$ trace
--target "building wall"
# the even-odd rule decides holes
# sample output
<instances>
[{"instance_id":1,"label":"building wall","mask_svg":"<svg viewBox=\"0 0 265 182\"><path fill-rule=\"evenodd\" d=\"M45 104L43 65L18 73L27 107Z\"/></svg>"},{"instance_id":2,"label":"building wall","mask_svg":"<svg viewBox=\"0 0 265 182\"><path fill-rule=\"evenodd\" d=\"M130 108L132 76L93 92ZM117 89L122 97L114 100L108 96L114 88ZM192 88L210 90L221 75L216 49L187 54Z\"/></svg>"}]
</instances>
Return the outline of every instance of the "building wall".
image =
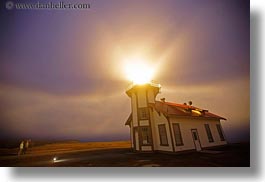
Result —
<instances>
[{"instance_id":1,"label":"building wall","mask_svg":"<svg viewBox=\"0 0 265 182\"><path fill-rule=\"evenodd\" d=\"M228 144L226 141L221 141L216 125L221 123L219 120L205 119L170 118L169 117L170 127L167 118L161 113L160 115L155 109L150 109L150 113L151 127L153 140L154 150L162 151L175 152L183 151L188 150L196 150L192 136L191 129L197 129L198 135L200 142L202 148L204 148L222 145ZM152 150L151 146L140 146L139 137L137 130L134 137L133 134L133 130L131 126L131 141L133 144L135 136L136 151L142 150L140 151L148 151ZM179 123L183 144L182 146L175 146L175 140L173 128L173 123ZM160 143L160 138L158 126L160 124L165 124L166 129L167 133L168 146L162 146ZM209 124L212 135L214 142L209 142L207 134L205 127L205 124ZM149 126L149 120L139 120L140 126ZM138 127L137 112L133 118L134 127ZM172 146L172 139L173 143L174 146ZM134 109L137 109L136 105ZM169 132L171 128L171 133Z\"/></svg>"},{"instance_id":2,"label":"building wall","mask_svg":"<svg viewBox=\"0 0 265 182\"><path fill-rule=\"evenodd\" d=\"M139 126L146 126L150 126L150 124L149 120L142 120L138 119L138 113L137 115L138 109L138 108L145 107L149 106L148 105L148 101L149 101L148 95L152 96L153 94L148 92L154 92L151 90L147 91L146 89L138 89L137 91L137 95L136 93L132 93L131 98L132 117L133 125L132 123L133 129L131 129L131 142L133 142L134 141L133 138L135 138L135 145L136 145L135 150L139 151L152 151L152 146L141 146L140 143L140 134L138 128ZM138 123L139 125L138 127ZM153 99L154 101L154 98Z\"/></svg>"},{"instance_id":3,"label":"building wall","mask_svg":"<svg viewBox=\"0 0 265 182\"><path fill-rule=\"evenodd\" d=\"M141 107L147 107L147 100L146 93L146 89L139 89L137 93L138 97L138 105L139 109Z\"/></svg>"},{"instance_id":4,"label":"building wall","mask_svg":"<svg viewBox=\"0 0 265 182\"><path fill-rule=\"evenodd\" d=\"M173 152L172 141L171 139L169 126L168 121L164 115L162 114L159 115L159 113L153 109L151 116L152 116L151 119L153 126L152 128L153 132L154 150L169 151ZM160 138L158 126L160 124L165 124L167 133L168 145L169 146L161 146L160 143Z\"/></svg>"},{"instance_id":5,"label":"building wall","mask_svg":"<svg viewBox=\"0 0 265 182\"><path fill-rule=\"evenodd\" d=\"M220 120L202 119L195 119L175 118L170 118L170 122L172 126L173 123L179 123L183 142L184 145L180 146L175 146L176 153L177 151L190 150L195 149L194 142L192 136L191 129L197 129L202 149L203 148L217 146L227 144L227 142L225 141L221 141L216 125L216 124L220 124ZM210 129L213 137L214 142L209 142L206 130L204 124L209 124ZM175 138L173 137L174 145L175 143ZM173 126L172 129L172 133L174 134L173 130Z\"/></svg>"},{"instance_id":6,"label":"building wall","mask_svg":"<svg viewBox=\"0 0 265 182\"><path fill-rule=\"evenodd\" d=\"M152 147L150 146L142 146L141 149L143 151L152 151Z\"/></svg>"},{"instance_id":7,"label":"building wall","mask_svg":"<svg viewBox=\"0 0 265 182\"><path fill-rule=\"evenodd\" d=\"M140 126L149 126L149 120L140 120L139 123L140 121Z\"/></svg>"},{"instance_id":8,"label":"building wall","mask_svg":"<svg viewBox=\"0 0 265 182\"><path fill-rule=\"evenodd\" d=\"M136 146L135 150L138 150L136 151L140 150L139 141L139 137L138 132L139 131L135 130L135 134Z\"/></svg>"},{"instance_id":9,"label":"building wall","mask_svg":"<svg viewBox=\"0 0 265 182\"><path fill-rule=\"evenodd\" d=\"M132 116L131 134L131 141L133 146L134 144L134 138L135 140L135 146L136 144L135 150L139 150L139 138L138 133L136 130L134 133L134 130L138 127L138 123L137 108L137 97L135 93L132 93L131 100Z\"/></svg>"},{"instance_id":10,"label":"building wall","mask_svg":"<svg viewBox=\"0 0 265 182\"><path fill-rule=\"evenodd\" d=\"M131 143L131 147L134 148L134 142L133 129L132 123L133 124L131 121L130 126L130 137Z\"/></svg>"},{"instance_id":11,"label":"building wall","mask_svg":"<svg viewBox=\"0 0 265 182\"><path fill-rule=\"evenodd\" d=\"M155 98L154 91L152 89L148 89L148 94L147 95L149 104L150 103L155 103Z\"/></svg>"},{"instance_id":12,"label":"building wall","mask_svg":"<svg viewBox=\"0 0 265 182\"><path fill-rule=\"evenodd\" d=\"M197 129L198 133L198 135L201 145L202 148L204 148L222 145L224 145L228 143L225 141L221 141L216 125L216 124L220 124L220 120L204 119L200 119L174 118L170 118L170 127L167 119L163 114L159 114L156 110L153 109L151 113L151 119L153 127L152 126L153 136L154 146L154 150L176 152L188 150L196 150L192 136L191 129ZM170 144L167 146L161 146L160 143L160 139L158 125L160 124L165 124L167 133L168 144ZM181 133L183 142L183 146L176 146L176 145L173 128L173 123L179 123ZM210 129L213 137L214 142L209 142L206 130L204 124L209 124ZM172 146L172 139L173 141L173 145L175 146ZM171 135L170 132L170 128L171 130ZM223 132L224 136L226 135ZM172 138L171 136L172 133Z\"/></svg>"},{"instance_id":13,"label":"building wall","mask_svg":"<svg viewBox=\"0 0 265 182\"><path fill-rule=\"evenodd\" d=\"M137 102L136 104L137 100L136 101L137 98L135 93L132 93L131 100L132 107L131 105L132 110L132 114L133 126L138 126L137 110Z\"/></svg>"}]
</instances>

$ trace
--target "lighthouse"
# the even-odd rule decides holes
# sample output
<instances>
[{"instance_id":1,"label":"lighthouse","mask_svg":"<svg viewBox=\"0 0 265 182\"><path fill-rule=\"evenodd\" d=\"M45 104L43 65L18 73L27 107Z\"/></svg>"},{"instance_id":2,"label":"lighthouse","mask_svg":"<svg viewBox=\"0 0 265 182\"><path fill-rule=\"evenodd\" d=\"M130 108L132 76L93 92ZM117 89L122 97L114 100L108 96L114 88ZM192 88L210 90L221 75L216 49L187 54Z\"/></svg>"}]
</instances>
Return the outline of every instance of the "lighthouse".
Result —
<instances>
[{"instance_id":1,"label":"lighthouse","mask_svg":"<svg viewBox=\"0 0 265 182\"><path fill-rule=\"evenodd\" d=\"M225 145L227 144L226 139L221 124L221 120L226 120L225 118L212 113L207 109L203 109L192 105L194 103L184 104L169 102L164 98L163 98L158 101L156 98L161 89L161 85L154 82L146 82L148 83L136 84L137 83L132 84L126 89L126 93L129 97L131 101L131 113L124 124L130 126L130 134L132 149L136 152L151 152L158 151L173 152L173 153L185 151L200 151L208 148Z\"/></svg>"},{"instance_id":2,"label":"lighthouse","mask_svg":"<svg viewBox=\"0 0 265 182\"><path fill-rule=\"evenodd\" d=\"M156 83L152 81L153 82L142 84L135 84L133 83L127 88L126 93L130 98L131 100L131 114L127 121L128 124L129 122L131 136L132 148L136 151L154 151L154 146L153 135L152 131L154 131L154 126L152 125L152 121L153 119L151 113L151 109L150 104L155 104L155 99L157 95L160 91L161 85Z\"/></svg>"},{"instance_id":3,"label":"lighthouse","mask_svg":"<svg viewBox=\"0 0 265 182\"><path fill-rule=\"evenodd\" d=\"M177 153L175 152L189 151L193 150L198 151L208 148L219 146L227 144L226 139L221 124L221 120L226 120L225 118L210 112L206 109L195 107L191 101L186 104L177 103L168 101L164 98L156 101L156 98L161 89L161 85L151 80L156 72L157 65L152 64L148 64L142 59L134 59L129 61L125 64L127 79L134 82L126 89L126 93L129 97L131 102L131 112L124 125L130 126L130 136L132 149L137 152L146 152L163 151Z\"/></svg>"}]
</instances>

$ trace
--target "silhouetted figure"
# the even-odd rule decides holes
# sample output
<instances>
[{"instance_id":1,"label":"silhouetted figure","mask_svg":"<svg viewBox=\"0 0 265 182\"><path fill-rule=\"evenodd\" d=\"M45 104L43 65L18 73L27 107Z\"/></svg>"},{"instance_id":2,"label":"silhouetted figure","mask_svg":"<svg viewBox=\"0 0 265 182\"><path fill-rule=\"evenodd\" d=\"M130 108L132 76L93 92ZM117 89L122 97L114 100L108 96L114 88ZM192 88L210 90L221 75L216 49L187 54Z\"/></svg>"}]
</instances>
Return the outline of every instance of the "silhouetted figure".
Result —
<instances>
[{"instance_id":1,"label":"silhouetted figure","mask_svg":"<svg viewBox=\"0 0 265 182\"><path fill-rule=\"evenodd\" d=\"M23 154L26 154L27 150L29 147L29 140L26 140L24 143Z\"/></svg>"},{"instance_id":2,"label":"silhouetted figure","mask_svg":"<svg viewBox=\"0 0 265 182\"><path fill-rule=\"evenodd\" d=\"M18 155L19 157L22 153L23 155L24 146L24 142L23 140L20 144L19 149Z\"/></svg>"}]
</instances>

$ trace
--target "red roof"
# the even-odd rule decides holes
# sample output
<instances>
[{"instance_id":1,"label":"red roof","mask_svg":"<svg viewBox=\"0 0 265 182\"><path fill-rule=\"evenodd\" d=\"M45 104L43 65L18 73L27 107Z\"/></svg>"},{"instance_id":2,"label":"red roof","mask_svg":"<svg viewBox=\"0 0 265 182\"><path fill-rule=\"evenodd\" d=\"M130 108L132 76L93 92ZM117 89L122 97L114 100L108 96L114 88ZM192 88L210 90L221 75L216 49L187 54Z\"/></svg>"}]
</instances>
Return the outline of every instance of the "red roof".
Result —
<instances>
[{"instance_id":1,"label":"red roof","mask_svg":"<svg viewBox=\"0 0 265 182\"><path fill-rule=\"evenodd\" d=\"M168 116L172 116L189 117L199 117L213 119L221 119L226 120L226 119L222 117L215 114L211 113L207 110L192 106L183 104L174 103L168 102L164 102L156 101L155 104L151 104L149 105L158 111Z\"/></svg>"}]
</instances>

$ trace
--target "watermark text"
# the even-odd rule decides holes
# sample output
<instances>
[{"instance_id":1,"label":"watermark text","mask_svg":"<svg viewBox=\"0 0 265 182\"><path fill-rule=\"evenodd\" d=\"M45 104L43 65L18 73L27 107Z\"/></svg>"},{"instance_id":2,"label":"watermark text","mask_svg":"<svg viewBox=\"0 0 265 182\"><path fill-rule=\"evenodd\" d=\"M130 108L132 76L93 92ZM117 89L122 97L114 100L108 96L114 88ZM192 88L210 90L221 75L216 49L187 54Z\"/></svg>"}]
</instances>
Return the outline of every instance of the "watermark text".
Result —
<instances>
[{"instance_id":1,"label":"watermark text","mask_svg":"<svg viewBox=\"0 0 265 182\"><path fill-rule=\"evenodd\" d=\"M75 10L86 9L90 9L91 5L88 3L70 3L62 1L58 2L49 2L43 3L45 2L28 3L24 3L18 2L20 3L15 3L12 1L7 1L6 4L6 9L11 10L15 9L20 10L68 10L66 9Z\"/></svg>"}]
</instances>

